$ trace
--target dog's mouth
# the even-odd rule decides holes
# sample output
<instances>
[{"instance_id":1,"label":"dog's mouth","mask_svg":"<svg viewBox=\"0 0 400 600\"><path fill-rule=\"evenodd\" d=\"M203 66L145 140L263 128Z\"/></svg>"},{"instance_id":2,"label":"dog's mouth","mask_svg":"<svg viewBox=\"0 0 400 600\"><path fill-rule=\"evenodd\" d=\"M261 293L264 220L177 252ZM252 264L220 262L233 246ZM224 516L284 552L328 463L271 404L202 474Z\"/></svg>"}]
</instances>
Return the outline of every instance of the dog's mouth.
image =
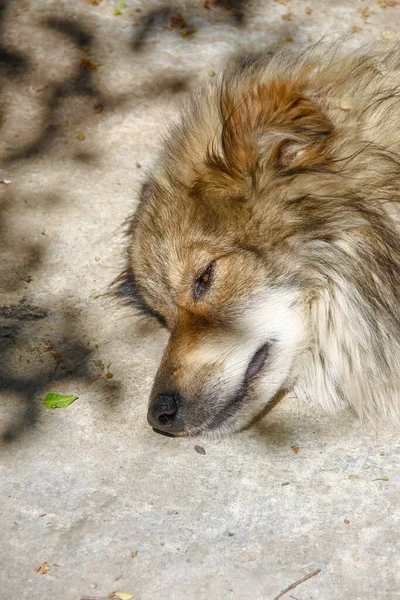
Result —
<instances>
[{"instance_id":1,"label":"dog's mouth","mask_svg":"<svg viewBox=\"0 0 400 600\"><path fill-rule=\"evenodd\" d=\"M228 419L232 418L242 405L245 399L249 384L254 380L265 364L269 356L272 344L271 342L267 342L258 349L253 356L248 366L245 374L242 383L235 394L229 400L221 410L217 413L207 429L213 430L217 429Z\"/></svg>"},{"instance_id":2,"label":"dog's mouth","mask_svg":"<svg viewBox=\"0 0 400 600\"><path fill-rule=\"evenodd\" d=\"M271 343L267 342L258 349L255 353L252 359L249 364L245 374L244 381L246 384L256 376L265 364L266 360L269 355L271 347Z\"/></svg>"},{"instance_id":3,"label":"dog's mouth","mask_svg":"<svg viewBox=\"0 0 400 600\"><path fill-rule=\"evenodd\" d=\"M177 437L176 435L167 431L163 431L154 427L152 428L154 432L167 437Z\"/></svg>"}]
</instances>

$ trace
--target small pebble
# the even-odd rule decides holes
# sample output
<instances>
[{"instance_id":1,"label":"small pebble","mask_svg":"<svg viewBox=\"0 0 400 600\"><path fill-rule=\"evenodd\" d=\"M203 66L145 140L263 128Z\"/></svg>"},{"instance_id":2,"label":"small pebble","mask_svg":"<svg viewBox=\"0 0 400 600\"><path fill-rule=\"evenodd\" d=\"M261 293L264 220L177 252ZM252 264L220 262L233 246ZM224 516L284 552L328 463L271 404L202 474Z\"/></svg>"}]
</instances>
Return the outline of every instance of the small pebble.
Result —
<instances>
[{"instance_id":1,"label":"small pebble","mask_svg":"<svg viewBox=\"0 0 400 600\"><path fill-rule=\"evenodd\" d=\"M198 445L197 444L194 448L196 452L202 455L205 455L206 453L205 449L202 447Z\"/></svg>"}]
</instances>

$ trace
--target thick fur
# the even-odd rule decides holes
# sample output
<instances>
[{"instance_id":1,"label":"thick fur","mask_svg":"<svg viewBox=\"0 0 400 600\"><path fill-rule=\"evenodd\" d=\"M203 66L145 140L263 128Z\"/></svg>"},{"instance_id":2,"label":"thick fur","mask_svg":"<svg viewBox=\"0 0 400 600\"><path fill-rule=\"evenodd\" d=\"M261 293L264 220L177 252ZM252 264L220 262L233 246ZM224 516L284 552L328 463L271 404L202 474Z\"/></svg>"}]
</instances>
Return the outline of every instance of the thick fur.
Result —
<instances>
[{"instance_id":1,"label":"thick fur","mask_svg":"<svg viewBox=\"0 0 400 600\"><path fill-rule=\"evenodd\" d=\"M149 176L130 226L129 262L119 289L142 311L159 319L170 330L170 339L153 387L151 403L158 394L176 394L185 434L231 432L248 424L281 390L290 390L330 410L348 406L362 417L395 419L400 409L400 44L384 42L351 50L341 43L327 47L323 43L298 54L287 51L271 56L250 57L233 61L219 79L207 82L189 98L167 136L153 173ZM212 263L212 273L199 287L203 271Z\"/></svg>"}]
</instances>

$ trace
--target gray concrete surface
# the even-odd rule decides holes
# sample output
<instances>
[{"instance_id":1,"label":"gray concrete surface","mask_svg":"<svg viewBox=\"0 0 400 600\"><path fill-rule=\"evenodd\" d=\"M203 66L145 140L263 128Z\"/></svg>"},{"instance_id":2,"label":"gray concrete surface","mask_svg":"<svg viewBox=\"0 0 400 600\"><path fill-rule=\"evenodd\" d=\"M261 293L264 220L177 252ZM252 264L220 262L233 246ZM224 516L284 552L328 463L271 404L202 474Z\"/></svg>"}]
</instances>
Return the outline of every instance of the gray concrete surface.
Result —
<instances>
[{"instance_id":1,"label":"gray concrete surface","mask_svg":"<svg viewBox=\"0 0 400 600\"><path fill-rule=\"evenodd\" d=\"M287 587L319 568L320 572L282 596L301 600L400 599L399 444L398 428L364 426L345 413L332 418L289 397L250 430L222 441L171 439L155 435L146 424L146 400L167 334L112 303L103 295L122 264L124 244L122 223L132 210L147 166L151 164L160 129L169 119L186 88L220 68L221 61L235 51L311 43L325 33L336 34L354 28L355 37L376 38L400 26L400 7L389 1L236 0L236 14L221 2L177 2L168 9L159 0L127 0L121 15L113 15L118 2L14 0L0 4L1 86L1 164L0 183L0 313L1 457L0 598L6 600L79 600L84 597L104 598L117 591L133 594L137 600L199 599L274 599ZM47 410L41 401L47 392L79 394L79 399L65 410ZM198 454L194 445L202 446L207 454Z\"/></svg>"}]
</instances>

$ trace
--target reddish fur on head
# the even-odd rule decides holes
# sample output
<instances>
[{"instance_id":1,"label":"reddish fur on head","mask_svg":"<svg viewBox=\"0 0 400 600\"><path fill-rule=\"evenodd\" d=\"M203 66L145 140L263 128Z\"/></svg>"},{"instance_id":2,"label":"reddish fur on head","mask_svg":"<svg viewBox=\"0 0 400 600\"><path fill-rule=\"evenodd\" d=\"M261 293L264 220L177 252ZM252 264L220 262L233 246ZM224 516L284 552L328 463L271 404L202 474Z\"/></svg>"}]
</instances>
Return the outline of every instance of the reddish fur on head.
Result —
<instances>
[{"instance_id":1,"label":"reddish fur on head","mask_svg":"<svg viewBox=\"0 0 400 600\"><path fill-rule=\"evenodd\" d=\"M246 198L265 170L266 165L280 174L320 167L328 164L333 125L316 101L307 96L305 87L286 78L279 78L260 84L255 77L246 82L245 88L239 91L228 85L222 91L220 102L222 126L220 148L211 146L208 150L205 173L202 175L204 192L206 186L230 188L234 185L238 195Z\"/></svg>"}]
</instances>

